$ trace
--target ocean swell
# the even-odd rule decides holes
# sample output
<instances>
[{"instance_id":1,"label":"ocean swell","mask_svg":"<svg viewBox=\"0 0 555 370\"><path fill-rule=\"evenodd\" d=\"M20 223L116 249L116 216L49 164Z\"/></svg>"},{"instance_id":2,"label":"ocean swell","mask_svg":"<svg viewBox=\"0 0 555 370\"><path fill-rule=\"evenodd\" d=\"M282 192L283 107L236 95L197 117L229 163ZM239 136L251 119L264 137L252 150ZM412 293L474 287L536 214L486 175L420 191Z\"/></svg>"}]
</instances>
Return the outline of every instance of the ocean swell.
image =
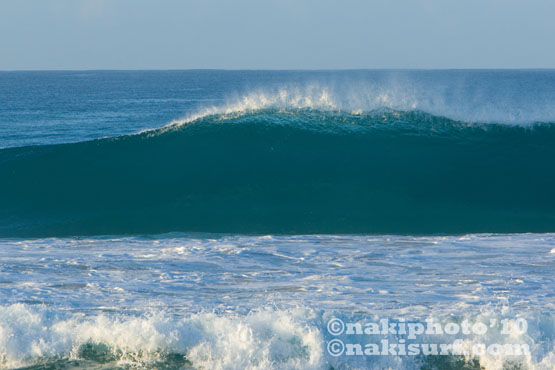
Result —
<instances>
[{"instance_id":1,"label":"ocean swell","mask_svg":"<svg viewBox=\"0 0 555 370\"><path fill-rule=\"evenodd\" d=\"M138 134L71 144L0 149L0 237L11 237L151 233L182 231L250 233L395 233L406 234L492 232L555 232L555 145L555 124L543 123L526 126L460 122L418 111L400 111L388 109L351 113L333 109L313 109L299 102L298 106L240 110L203 115L159 129Z\"/></svg>"}]
</instances>

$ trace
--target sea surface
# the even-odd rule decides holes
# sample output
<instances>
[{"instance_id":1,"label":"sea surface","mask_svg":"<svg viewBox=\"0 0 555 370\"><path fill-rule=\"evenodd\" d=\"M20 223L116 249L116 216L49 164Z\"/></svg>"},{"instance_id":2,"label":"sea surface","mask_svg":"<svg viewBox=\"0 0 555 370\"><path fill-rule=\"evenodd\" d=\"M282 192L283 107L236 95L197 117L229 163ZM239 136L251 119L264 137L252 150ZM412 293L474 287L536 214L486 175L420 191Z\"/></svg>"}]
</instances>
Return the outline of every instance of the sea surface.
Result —
<instances>
[{"instance_id":1,"label":"sea surface","mask_svg":"<svg viewBox=\"0 0 555 370\"><path fill-rule=\"evenodd\" d=\"M67 369L555 369L555 70L333 71L190 71L100 71L0 72L0 369Z\"/></svg>"}]
</instances>

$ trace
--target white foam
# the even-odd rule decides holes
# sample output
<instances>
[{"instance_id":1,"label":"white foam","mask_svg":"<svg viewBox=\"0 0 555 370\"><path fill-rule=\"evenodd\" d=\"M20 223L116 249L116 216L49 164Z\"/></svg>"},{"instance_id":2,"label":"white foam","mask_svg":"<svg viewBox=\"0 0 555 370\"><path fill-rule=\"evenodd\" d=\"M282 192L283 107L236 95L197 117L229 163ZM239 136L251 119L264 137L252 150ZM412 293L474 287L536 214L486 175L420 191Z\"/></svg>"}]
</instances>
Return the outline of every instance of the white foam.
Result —
<instances>
[{"instance_id":1,"label":"white foam","mask_svg":"<svg viewBox=\"0 0 555 370\"><path fill-rule=\"evenodd\" d=\"M117 365L130 365L138 368L147 367L168 353L181 354L196 368L223 369L325 369L332 367L366 368L417 368L418 359L410 356L354 356L330 357L325 352L327 341L333 338L326 337L325 323L331 316L313 310L300 308L287 310L261 309L246 315L203 313L193 314L183 318L172 317L162 311L150 313L139 317L99 315L95 316L57 312L42 306L30 306L21 304L0 307L0 368L11 368L30 365L47 358L77 359L79 355L79 347L86 343L102 343L118 353ZM516 362L532 370L554 369L555 363L555 353L552 348L545 351L545 337L553 338L553 317L526 317L532 325L525 335L513 330L509 335L499 335L498 330L486 336L477 335L461 341L461 348L471 348L474 343L486 342L524 344L529 346L531 353L515 358ZM486 370L501 370L506 363L507 357L484 354L477 357ZM492 312L467 318L474 322L481 320L487 324L497 317ZM442 343L436 335L419 337L423 343ZM389 340L395 340L395 336L389 336Z\"/></svg>"},{"instance_id":2,"label":"white foam","mask_svg":"<svg viewBox=\"0 0 555 370\"><path fill-rule=\"evenodd\" d=\"M465 337L465 346L470 347L475 343L521 343L530 346L530 355L517 358L528 369L554 369L553 344L555 329L554 304L550 293L555 234L473 234L462 236L329 235L265 236L217 235L202 237L177 233L158 236L32 239L28 240L0 240L0 265L4 266L0 283L4 306L0 306L0 366L9 368L35 364L43 358L77 358L84 342L102 343L121 352L118 361L148 368L167 352L182 354L195 366L226 369L299 368L418 368L411 359L389 356L350 358L330 358L325 345L331 338L326 329L326 322L332 314L346 321L353 317L364 320L370 315L421 320L428 317L440 320L482 320L488 324L494 319L525 317L529 325L525 334L514 331L501 337L495 330L484 336ZM486 369L500 369L505 359L485 354L479 360ZM451 338L430 338L422 343L449 343ZM31 301L46 302L46 306L7 303Z\"/></svg>"},{"instance_id":3,"label":"white foam","mask_svg":"<svg viewBox=\"0 0 555 370\"><path fill-rule=\"evenodd\" d=\"M81 345L88 343L102 343L121 353L118 364L130 363L143 366L159 358L161 353L183 353L195 366L213 369L222 369L321 368L323 356L321 345L322 339L318 328L306 326L313 313L306 310L282 311L271 311L263 310L244 316L231 315L221 316L211 313L197 314L181 319L173 319L161 312L153 313L140 317L112 317L105 315L90 317L57 313L42 306L31 307L23 304L0 307L0 367L11 368L30 365L41 359L58 357L75 358Z\"/></svg>"}]
</instances>

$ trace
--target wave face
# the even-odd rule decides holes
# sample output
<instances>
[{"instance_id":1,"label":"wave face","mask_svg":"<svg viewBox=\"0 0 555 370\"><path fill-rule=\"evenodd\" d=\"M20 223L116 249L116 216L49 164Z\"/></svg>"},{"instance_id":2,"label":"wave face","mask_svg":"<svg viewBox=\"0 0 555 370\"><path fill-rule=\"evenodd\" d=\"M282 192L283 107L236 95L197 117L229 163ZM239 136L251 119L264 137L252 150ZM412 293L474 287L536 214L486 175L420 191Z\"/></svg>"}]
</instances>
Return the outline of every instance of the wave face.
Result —
<instances>
[{"instance_id":1,"label":"wave face","mask_svg":"<svg viewBox=\"0 0 555 370\"><path fill-rule=\"evenodd\" d=\"M367 113L354 114L341 111L294 108L286 109L271 108L231 114L214 114L197 118L189 122L135 135L70 144L0 149L0 219L0 236L11 237L143 233L159 233L168 231L258 233L394 233L540 232L555 231L555 125L547 123L524 126L473 123L469 124L417 111L378 110Z\"/></svg>"}]
</instances>

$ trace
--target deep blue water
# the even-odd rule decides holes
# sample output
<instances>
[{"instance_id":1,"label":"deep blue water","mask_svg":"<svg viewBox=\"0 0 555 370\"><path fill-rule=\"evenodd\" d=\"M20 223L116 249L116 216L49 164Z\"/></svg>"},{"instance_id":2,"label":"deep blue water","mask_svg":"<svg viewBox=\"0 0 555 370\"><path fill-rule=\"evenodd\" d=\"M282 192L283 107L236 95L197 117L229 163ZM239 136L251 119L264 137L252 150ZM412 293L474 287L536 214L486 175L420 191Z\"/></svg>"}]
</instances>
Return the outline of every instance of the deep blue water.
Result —
<instances>
[{"instance_id":1,"label":"deep blue water","mask_svg":"<svg viewBox=\"0 0 555 370\"><path fill-rule=\"evenodd\" d=\"M554 369L555 298L555 71L452 71L134 71L0 72L0 306L0 368L200 368L229 369L306 368L321 369L406 368L425 369L500 368ZM326 324L332 319L365 323L386 319L424 324L428 318L441 323L483 322L488 333L427 335L412 339L401 333L376 336L334 335ZM346 343L378 343L382 339L420 343L458 343L468 354L400 356L332 355L334 338ZM471 352L479 345L525 345L529 352L519 355ZM502 319L527 325L502 331Z\"/></svg>"}]
</instances>

